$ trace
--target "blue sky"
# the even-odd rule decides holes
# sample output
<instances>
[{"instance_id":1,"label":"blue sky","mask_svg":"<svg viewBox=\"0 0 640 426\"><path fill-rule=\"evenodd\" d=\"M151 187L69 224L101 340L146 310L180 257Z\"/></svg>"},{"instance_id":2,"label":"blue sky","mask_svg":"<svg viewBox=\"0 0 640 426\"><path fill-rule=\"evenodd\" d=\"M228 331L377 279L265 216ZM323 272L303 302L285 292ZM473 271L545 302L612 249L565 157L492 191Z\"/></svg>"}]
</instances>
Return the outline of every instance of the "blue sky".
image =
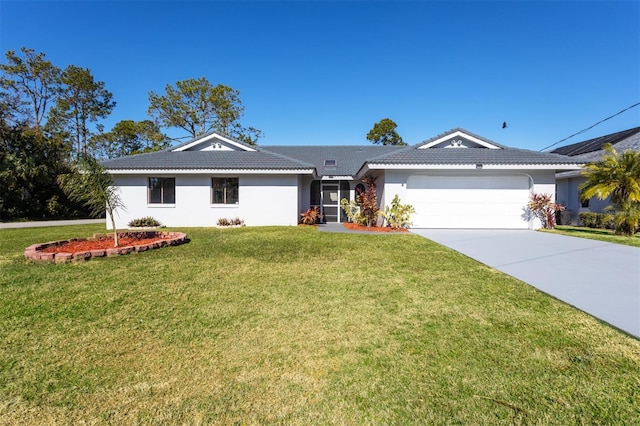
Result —
<instances>
[{"instance_id":1,"label":"blue sky","mask_svg":"<svg viewBox=\"0 0 640 426\"><path fill-rule=\"evenodd\" d=\"M4 53L24 46L46 54L46 58L61 68L71 64L86 68L113 93L117 107L103 123L108 130L121 119L147 120L148 92L164 93L164 86L184 79L204 77L238 90L246 112L241 123L264 131L260 145L368 144L366 135L374 123L387 116L398 124L397 132L411 145L458 126L508 146L540 150L640 101L640 2L636 1L313 1L58 1L0 0L0 50ZM564 145L640 125L639 105L558 146ZM173 137L186 135L182 130L166 130Z\"/></svg>"}]
</instances>

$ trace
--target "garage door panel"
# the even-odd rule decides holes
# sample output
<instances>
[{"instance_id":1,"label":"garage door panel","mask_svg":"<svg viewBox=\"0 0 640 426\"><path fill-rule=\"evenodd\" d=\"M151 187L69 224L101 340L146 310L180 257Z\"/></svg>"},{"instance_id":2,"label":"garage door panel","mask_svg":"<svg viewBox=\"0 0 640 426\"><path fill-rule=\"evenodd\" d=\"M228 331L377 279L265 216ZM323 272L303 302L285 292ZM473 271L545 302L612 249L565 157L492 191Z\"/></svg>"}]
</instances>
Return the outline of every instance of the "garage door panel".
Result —
<instances>
[{"instance_id":1,"label":"garage door panel","mask_svg":"<svg viewBox=\"0 0 640 426\"><path fill-rule=\"evenodd\" d=\"M509 228L524 229L528 228L528 222L522 219L523 209L528 200L529 194L528 186L529 182L527 176L482 176L478 177L414 175L410 177L407 183L407 202L415 207L416 212L412 217L413 227L441 228Z\"/></svg>"}]
</instances>

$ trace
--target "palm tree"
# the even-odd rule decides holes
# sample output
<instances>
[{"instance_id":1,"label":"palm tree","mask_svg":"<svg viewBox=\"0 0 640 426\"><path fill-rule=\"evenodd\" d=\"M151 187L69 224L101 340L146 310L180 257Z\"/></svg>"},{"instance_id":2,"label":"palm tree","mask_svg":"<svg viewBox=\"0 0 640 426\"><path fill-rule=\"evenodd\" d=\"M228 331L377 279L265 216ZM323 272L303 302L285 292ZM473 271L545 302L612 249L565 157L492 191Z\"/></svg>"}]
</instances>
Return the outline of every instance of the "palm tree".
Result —
<instances>
[{"instance_id":1,"label":"palm tree","mask_svg":"<svg viewBox=\"0 0 640 426\"><path fill-rule=\"evenodd\" d=\"M603 200L610 197L613 204L626 219L620 221L616 220L616 223L620 222L620 226L616 226L617 231L624 229L631 234L635 233L638 221L640 202L640 151L625 150L622 154L615 151L611 144L607 144L602 147L606 153L601 160L584 166L582 173L587 180L579 187L581 199L585 200L594 197Z\"/></svg>"},{"instance_id":2,"label":"palm tree","mask_svg":"<svg viewBox=\"0 0 640 426\"><path fill-rule=\"evenodd\" d=\"M116 209L124 206L119 194L118 189L115 185L112 177L96 159L86 154L80 154L74 166L73 173L58 176L58 181L62 189L72 201L76 201L83 202L85 206L90 207L92 215L97 216L105 212L110 216L114 235L114 246L118 248L118 235L114 215Z\"/></svg>"}]
</instances>

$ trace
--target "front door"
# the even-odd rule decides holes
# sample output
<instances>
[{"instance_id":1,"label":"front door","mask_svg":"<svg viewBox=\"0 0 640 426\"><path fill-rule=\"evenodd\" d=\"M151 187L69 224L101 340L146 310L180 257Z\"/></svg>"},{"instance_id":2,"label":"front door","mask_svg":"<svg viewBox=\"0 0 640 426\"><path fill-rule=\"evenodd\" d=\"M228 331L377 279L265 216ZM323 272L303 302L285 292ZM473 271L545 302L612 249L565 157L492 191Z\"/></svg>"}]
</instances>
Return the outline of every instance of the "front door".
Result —
<instances>
[{"instance_id":1,"label":"front door","mask_svg":"<svg viewBox=\"0 0 640 426\"><path fill-rule=\"evenodd\" d=\"M348 181L323 181L321 184L321 200L323 221L327 223L336 223L348 221L347 220L346 216L340 205L340 200L345 199L350 200L350 187Z\"/></svg>"},{"instance_id":2,"label":"front door","mask_svg":"<svg viewBox=\"0 0 640 426\"><path fill-rule=\"evenodd\" d=\"M322 182L322 211L324 222L331 223L339 222L339 212L340 208L339 203L339 186L338 182L328 182L326 183Z\"/></svg>"}]
</instances>

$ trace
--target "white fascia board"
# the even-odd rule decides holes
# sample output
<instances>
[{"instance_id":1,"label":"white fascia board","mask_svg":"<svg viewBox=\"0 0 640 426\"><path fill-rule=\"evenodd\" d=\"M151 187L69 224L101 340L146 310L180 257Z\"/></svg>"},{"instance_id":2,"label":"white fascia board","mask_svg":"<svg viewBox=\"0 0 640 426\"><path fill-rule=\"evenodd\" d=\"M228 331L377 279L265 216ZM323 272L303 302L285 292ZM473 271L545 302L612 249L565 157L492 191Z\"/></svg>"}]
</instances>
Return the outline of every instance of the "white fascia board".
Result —
<instances>
[{"instance_id":1,"label":"white fascia board","mask_svg":"<svg viewBox=\"0 0 640 426\"><path fill-rule=\"evenodd\" d=\"M486 148L491 149L502 149L502 148L467 134L461 131L457 131L453 133L448 134L436 140L422 146L418 147L418 149L425 149L439 144L449 139L456 137L463 137Z\"/></svg>"},{"instance_id":2,"label":"white fascia board","mask_svg":"<svg viewBox=\"0 0 640 426\"><path fill-rule=\"evenodd\" d=\"M483 170L577 170L581 168L579 165L571 164L519 164L515 165L503 164L493 164L479 163L477 164L368 164L368 169L385 170L418 170L433 169L437 170L448 169L456 169L460 170L469 169L478 169L480 164Z\"/></svg>"},{"instance_id":3,"label":"white fascia board","mask_svg":"<svg viewBox=\"0 0 640 426\"><path fill-rule=\"evenodd\" d=\"M309 174L314 175L314 169L270 169L266 170L250 169L163 169L121 169L111 170L107 169L107 172L113 175L150 175L154 174L159 175L190 175L203 174L207 175L218 174L267 175L281 175L285 174L297 175L301 174L305 175Z\"/></svg>"},{"instance_id":4,"label":"white fascia board","mask_svg":"<svg viewBox=\"0 0 640 426\"><path fill-rule=\"evenodd\" d=\"M561 178L566 178L581 177L582 175L582 170L571 170L573 171L568 171L560 172L555 174L556 179Z\"/></svg>"},{"instance_id":5,"label":"white fascia board","mask_svg":"<svg viewBox=\"0 0 640 426\"><path fill-rule=\"evenodd\" d=\"M256 149L250 148L242 144L237 143L237 142L230 139L222 136L216 133L214 133L198 139L197 139L190 143L176 149L172 150L172 152L176 152L185 151L192 147L212 139L218 139L234 146L245 151L249 151L251 152L256 151Z\"/></svg>"},{"instance_id":6,"label":"white fascia board","mask_svg":"<svg viewBox=\"0 0 640 426\"><path fill-rule=\"evenodd\" d=\"M330 175L328 176L324 176L320 179L323 180L331 181L336 180L353 180L353 176L342 176L334 175Z\"/></svg>"}]
</instances>

